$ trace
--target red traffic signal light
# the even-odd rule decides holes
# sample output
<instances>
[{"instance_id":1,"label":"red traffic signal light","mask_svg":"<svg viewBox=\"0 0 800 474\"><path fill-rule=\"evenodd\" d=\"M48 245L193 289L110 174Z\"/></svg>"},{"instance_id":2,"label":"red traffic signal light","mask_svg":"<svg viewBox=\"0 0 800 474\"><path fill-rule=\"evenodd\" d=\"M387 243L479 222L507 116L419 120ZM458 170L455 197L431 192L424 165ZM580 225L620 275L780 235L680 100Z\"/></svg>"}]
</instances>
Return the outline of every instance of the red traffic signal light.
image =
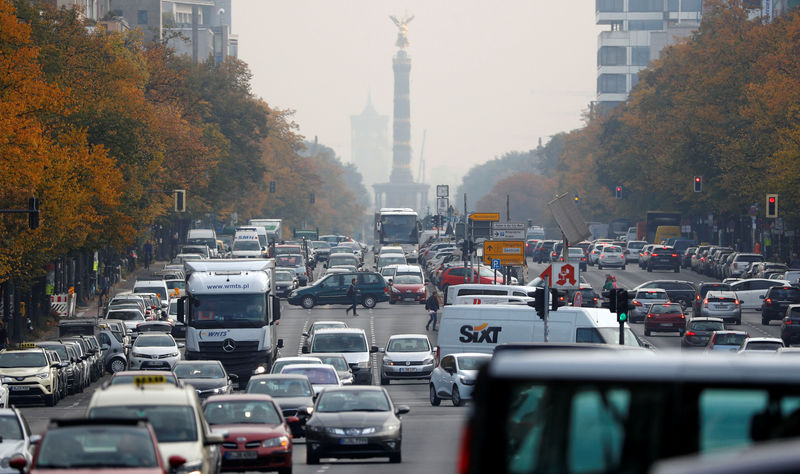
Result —
<instances>
[{"instance_id":1,"label":"red traffic signal light","mask_svg":"<svg viewBox=\"0 0 800 474\"><path fill-rule=\"evenodd\" d=\"M775 202L775 197L770 197L769 199L769 203L772 204Z\"/></svg>"},{"instance_id":2,"label":"red traffic signal light","mask_svg":"<svg viewBox=\"0 0 800 474\"><path fill-rule=\"evenodd\" d=\"M767 194L767 199L766 218L778 218L778 194Z\"/></svg>"},{"instance_id":3,"label":"red traffic signal light","mask_svg":"<svg viewBox=\"0 0 800 474\"><path fill-rule=\"evenodd\" d=\"M622 187L621 185L617 185L615 192L616 191L615 195L616 199L621 199L622 197Z\"/></svg>"},{"instance_id":4,"label":"red traffic signal light","mask_svg":"<svg viewBox=\"0 0 800 474\"><path fill-rule=\"evenodd\" d=\"M694 179L694 192L702 192L702 176L695 176Z\"/></svg>"}]
</instances>

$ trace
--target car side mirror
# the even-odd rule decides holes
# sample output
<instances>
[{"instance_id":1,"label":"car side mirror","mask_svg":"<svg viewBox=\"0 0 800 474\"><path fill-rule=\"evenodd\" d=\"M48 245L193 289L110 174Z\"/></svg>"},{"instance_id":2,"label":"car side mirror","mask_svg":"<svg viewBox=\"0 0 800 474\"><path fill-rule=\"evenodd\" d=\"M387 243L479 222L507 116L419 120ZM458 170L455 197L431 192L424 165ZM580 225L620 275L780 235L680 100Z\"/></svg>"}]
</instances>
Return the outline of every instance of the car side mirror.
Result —
<instances>
[{"instance_id":1,"label":"car side mirror","mask_svg":"<svg viewBox=\"0 0 800 474\"><path fill-rule=\"evenodd\" d=\"M383 353L385 353L385 348L380 348L378 352Z\"/></svg>"},{"instance_id":2,"label":"car side mirror","mask_svg":"<svg viewBox=\"0 0 800 474\"><path fill-rule=\"evenodd\" d=\"M41 435L37 434L35 435L31 435L29 439L30 444L38 444L41 440Z\"/></svg>"},{"instance_id":3,"label":"car side mirror","mask_svg":"<svg viewBox=\"0 0 800 474\"><path fill-rule=\"evenodd\" d=\"M24 473L27 466L27 461L23 455L17 454L12 457L9 461L9 467L18 470L22 474Z\"/></svg>"},{"instance_id":4,"label":"car side mirror","mask_svg":"<svg viewBox=\"0 0 800 474\"><path fill-rule=\"evenodd\" d=\"M178 470L181 467L186 464L186 460L183 456L177 455L173 455L168 458L168 463L172 471Z\"/></svg>"},{"instance_id":5,"label":"car side mirror","mask_svg":"<svg viewBox=\"0 0 800 474\"><path fill-rule=\"evenodd\" d=\"M455 373L455 369L451 367L447 367L443 369L449 374L452 375Z\"/></svg>"},{"instance_id":6,"label":"car side mirror","mask_svg":"<svg viewBox=\"0 0 800 474\"><path fill-rule=\"evenodd\" d=\"M204 444L208 446L209 445L218 445L224 443L225 434L221 433L212 433L207 434L205 438Z\"/></svg>"},{"instance_id":7,"label":"car side mirror","mask_svg":"<svg viewBox=\"0 0 800 474\"><path fill-rule=\"evenodd\" d=\"M286 422L290 424L296 424L300 423L300 419L296 416L290 416L286 417Z\"/></svg>"},{"instance_id":8,"label":"car side mirror","mask_svg":"<svg viewBox=\"0 0 800 474\"><path fill-rule=\"evenodd\" d=\"M306 407L302 407L298 408L298 414L301 414L307 417L312 415L311 414L313 413L314 409L312 406L304 406Z\"/></svg>"},{"instance_id":9,"label":"car side mirror","mask_svg":"<svg viewBox=\"0 0 800 474\"><path fill-rule=\"evenodd\" d=\"M306 354L310 353L309 352L309 348L307 347L303 347L301 351L301 353Z\"/></svg>"},{"instance_id":10,"label":"car side mirror","mask_svg":"<svg viewBox=\"0 0 800 474\"><path fill-rule=\"evenodd\" d=\"M103 344L101 347L102 350L105 351L109 349L109 345L107 344Z\"/></svg>"},{"instance_id":11,"label":"car side mirror","mask_svg":"<svg viewBox=\"0 0 800 474\"><path fill-rule=\"evenodd\" d=\"M182 298L178 298L176 319L181 323L185 323L184 300L185 302L186 297L180 297Z\"/></svg>"},{"instance_id":12,"label":"car side mirror","mask_svg":"<svg viewBox=\"0 0 800 474\"><path fill-rule=\"evenodd\" d=\"M277 348L280 349L284 347L284 340L282 339L278 339L277 342Z\"/></svg>"},{"instance_id":13,"label":"car side mirror","mask_svg":"<svg viewBox=\"0 0 800 474\"><path fill-rule=\"evenodd\" d=\"M375 353L379 351L379 348L376 346L371 346L370 349L370 353Z\"/></svg>"},{"instance_id":14,"label":"car side mirror","mask_svg":"<svg viewBox=\"0 0 800 474\"><path fill-rule=\"evenodd\" d=\"M125 348L128 349L130 349L132 346L132 344L128 343L130 344L125 344Z\"/></svg>"},{"instance_id":15,"label":"car side mirror","mask_svg":"<svg viewBox=\"0 0 800 474\"><path fill-rule=\"evenodd\" d=\"M305 337L310 337L309 333L308 332L304 332L301 334Z\"/></svg>"},{"instance_id":16,"label":"car side mirror","mask_svg":"<svg viewBox=\"0 0 800 474\"><path fill-rule=\"evenodd\" d=\"M228 374L228 378L231 380L238 381L238 375L236 374L230 373L232 374Z\"/></svg>"},{"instance_id":17,"label":"car side mirror","mask_svg":"<svg viewBox=\"0 0 800 474\"><path fill-rule=\"evenodd\" d=\"M185 347L185 343L177 343L177 347L179 348L183 348Z\"/></svg>"},{"instance_id":18,"label":"car side mirror","mask_svg":"<svg viewBox=\"0 0 800 474\"><path fill-rule=\"evenodd\" d=\"M401 415L406 414L410 412L410 410L409 406L405 405L397 405L395 409L395 414L397 415Z\"/></svg>"}]
</instances>

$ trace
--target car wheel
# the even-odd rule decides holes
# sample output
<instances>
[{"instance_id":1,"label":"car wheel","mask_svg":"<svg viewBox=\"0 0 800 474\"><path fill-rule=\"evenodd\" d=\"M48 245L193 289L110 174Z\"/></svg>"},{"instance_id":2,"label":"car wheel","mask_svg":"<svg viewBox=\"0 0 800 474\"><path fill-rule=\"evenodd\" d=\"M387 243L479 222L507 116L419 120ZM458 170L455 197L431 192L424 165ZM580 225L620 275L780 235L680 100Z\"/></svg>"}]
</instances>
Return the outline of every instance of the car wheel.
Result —
<instances>
[{"instance_id":1,"label":"car wheel","mask_svg":"<svg viewBox=\"0 0 800 474\"><path fill-rule=\"evenodd\" d=\"M453 406L457 406L455 407L461 406L464 404L464 400L461 398L459 389L458 389L457 385L453 385L451 398Z\"/></svg>"},{"instance_id":2,"label":"car wheel","mask_svg":"<svg viewBox=\"0 0 800 474\"><path fill-rule=\"evenodd\" d=\"M626 270L626 265L622 265L621 268L621 270Z\"/></svg>"},{"instance_id":3,"label":"car wheel","mask_svg":"<svg viewBox=\"0 0 800 474\"><path fill-rule=\"evenodd\" d=\"M394 304L396 303L394 299L390 298L389 303L393 305Z\"/></svg>"},{"instance_id":4,"label":"car wheel","mask_svg":"<svg viewBox=\"0 0 800 474\"><path fill-rule=\"evenodd\" d=\"M436 392L435 388L433 384L429 384L429 396L430 402L432 406L439 406L441 402L441 400L438 396Z\"/></svg>"},{"instance_id":5,"label":"car wheel","mask_svg":"<svg viewBox=\"0 0 800 474\"><path fill-rule=\"evenodd\" d=\"M374 308L376 305L376 301L375 297L371 295L366 295L368 296L365 296L362 303L365 308L370 309Z\"/></svg>"},{"instance_id":6,"label":"car wheel","mask_svg":"<svg viewBox=\"0 0 800 474\"><path fill-rule=\"evenodd\" d=\"M314 307L315 303L313 296L304 296L301 302L301 306L306 309L310 309Z\"/></svg>"},{"instance_id":7,"label":"car wheel","mask_svg":"<svg viewBox=\"0 0 800 474\"><path fill-rule=\"evenodd\" d=\"M653 270L652 266L648 265L647 268L647 272L652 272Z\"/></svg>"},{"instance_id":8,"label":"car wheel","mask_svg":"<svg viewBox=\"0 0 800 474\"><path fill-rule=\"evenodd\" d=\"M309 448L306 453L306 464L310 465L314 465L319 464L320 460L319 456L316 455L311 453Z\"/></svg>"},{"instance_id":9,"label":"car wheel","mask_svg":"<svg viewBox=\"0 0 800 474\"><path fill-rule=\"evenodd\" d=\"M119 358L115 358L109 363L108 367L108 371L113 374L117 372L124 371L126 364L124 360Z\"/></svg>"},{"instance_id":10,"label":"car wheel","mask_svg":"<svg viewBox=\"0 0 800 474\"><path fill-rule=\"evenodd\" d=\"M685 331L679 331L679 336L682 338L684 335Z\"/></svg>"},{"instance_id":11,"label":"car wheel","mask_svg":"<svg viewBox=\"0 0 800 474\"><path fill-rule=\"evenodd\" d=\"M402 459L401 453L399 452L397 453L391 454L389 455L389 459L390 463L401 463Z\"/></svg>"},{"instance_id":12,"label":"car wheel","mask_svg":"<svg viewBox=\"0 0 800 474\"><path fill-rule=\"evenodd\" d=\"M648 337L651 336L651 331L647 330L644 330L644 335Z\"/></svg>"}]
</instances>

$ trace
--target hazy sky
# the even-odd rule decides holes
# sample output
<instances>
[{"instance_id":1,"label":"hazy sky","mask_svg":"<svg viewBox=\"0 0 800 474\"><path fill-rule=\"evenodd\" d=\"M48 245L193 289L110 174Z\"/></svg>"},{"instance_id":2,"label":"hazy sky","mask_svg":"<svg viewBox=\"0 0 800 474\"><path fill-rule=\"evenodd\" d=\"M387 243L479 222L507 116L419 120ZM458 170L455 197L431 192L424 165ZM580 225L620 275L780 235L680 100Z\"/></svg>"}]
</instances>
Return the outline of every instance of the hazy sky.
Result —
<instances>
[{"instance_id":1,"label":"hazy sky","mask_svg":"<svg viewBox=\"0 0 800 474\"><path fill-rule=\"evenodd\" d=\"M240 56L252 69L254 91L274 107L293 109L302 134L333 148L344 161L350 161L350 115L361 113L370 91L376 111L391 117L393 85L392 60L397 29L387 16L408 13L416 16L409 25L411 68L411 113L413 157L412 170L416 177L423 130L428 130L424 151L429 182L454 181L472 165L482 163L508 151L534 149L539 139L581 126L581 114L595 95L597 33L602 29L594 24L594 0L460 0L233 0L233 32L239 36Z\"/></svg>"}]
</instances>

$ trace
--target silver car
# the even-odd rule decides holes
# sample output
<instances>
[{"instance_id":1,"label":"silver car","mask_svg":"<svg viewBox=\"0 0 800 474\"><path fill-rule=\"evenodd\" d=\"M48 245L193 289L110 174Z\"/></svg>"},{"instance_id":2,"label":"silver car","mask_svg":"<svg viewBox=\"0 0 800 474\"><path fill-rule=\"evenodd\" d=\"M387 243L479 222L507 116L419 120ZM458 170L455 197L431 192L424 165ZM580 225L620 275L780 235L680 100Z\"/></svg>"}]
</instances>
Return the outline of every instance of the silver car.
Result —
<instances>
[{"instance_id":1,"label":"silver car","mask_svg":"<svg viewBox=\"0 0 800 474\"><path fill-rule=\"evenodd\" d=\"M726 322L732 322L737 325L741 324L741 306L739 301L735 292L731 291L708 291L700 306L700 315L703 317L714 317L722 319Z\"/></svg>"},{"instance_id":2,"label":"silver car","mask_svg":"<svg viewBox=\"0 0 800 474\"><path fill-rule=\"evenodd\" d=\"M384 351L380 372L381 385L388 385L391 379L425 379L430 377L434 367L434 356L432 348L427 336L423 334L402 334L391 336Z\"/></svg>"},{"instance_id":3,"label":"silver car","mask_svg":"<svg viewBox=\"0 0 800 474\"><path fill-rule=\"evenodd\" d=\"M596 263L599 269L603 269L605 267L618 267L624 270L626 266L626 259L625 255L620 247L611 245L604 246Z\"/></svg>"},{"instance_id":4,"label":"silver car","mask_svg":"<svg viewBox=\"0 0 800 474\"><path fill-rule=\"evenodd\" d=\"M631 322L643 322L651 305L656 304L669 303L670 301L666 290L657 288L649 288L637 290L631 302L632 307L631 316L630 315Z\"/></svg>"}]
</instances>

